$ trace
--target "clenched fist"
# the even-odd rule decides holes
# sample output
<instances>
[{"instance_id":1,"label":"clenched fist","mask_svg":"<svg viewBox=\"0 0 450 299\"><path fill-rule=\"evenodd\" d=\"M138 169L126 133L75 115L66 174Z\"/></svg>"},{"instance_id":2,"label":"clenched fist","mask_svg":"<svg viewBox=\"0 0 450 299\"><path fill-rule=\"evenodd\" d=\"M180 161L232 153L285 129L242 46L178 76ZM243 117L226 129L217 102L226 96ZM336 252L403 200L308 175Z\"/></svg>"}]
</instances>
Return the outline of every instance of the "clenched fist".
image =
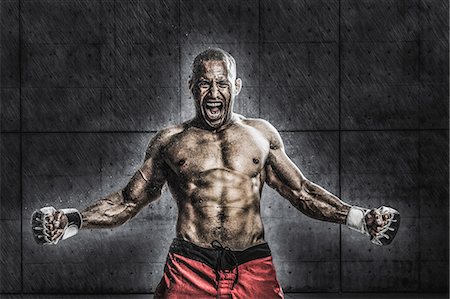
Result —
<instances>
[{"instance_id":1,"label":"clenched fist","mask_svg":"<svg viewBox=\"0 0 450 299\"><path fill-rule=\"evenodd\" d=\"M398 211L392 208L383 206L369 210L355 206L350 209L346 222L347 226L354 230L361 232L361 233L369 235L372 242L377 245L387 245L391 243L397 232L400 224L400 215Z\"/></svg>"},{"instance_id":2,"label":"clenched fist","mask_svg":"<svg viewBox=\"0 0 450 299\"><path fill-rule=\"evenodd\" d=\"M34 233L35 241L39 244L57 244L62 239L66 239L76 234L81 227L82 220L81 215L76 209L67 209L57 210L53 207L45 207L34 212L31 220L33 235Z\"/></svg>"},{"instance_id":3,"label":"clenched fist","mask_svg":"<svg viewBox=\"0 0 450 299\"><path fill-rule=\"evenodd\" d=\"M367 231L371 237L371 241L375 244L380 245L387 245L391 243L397 232L400 224L400 214L395 209L383 206L371 210L366 214L365 219Z\"/></svg>"}]
</instances>

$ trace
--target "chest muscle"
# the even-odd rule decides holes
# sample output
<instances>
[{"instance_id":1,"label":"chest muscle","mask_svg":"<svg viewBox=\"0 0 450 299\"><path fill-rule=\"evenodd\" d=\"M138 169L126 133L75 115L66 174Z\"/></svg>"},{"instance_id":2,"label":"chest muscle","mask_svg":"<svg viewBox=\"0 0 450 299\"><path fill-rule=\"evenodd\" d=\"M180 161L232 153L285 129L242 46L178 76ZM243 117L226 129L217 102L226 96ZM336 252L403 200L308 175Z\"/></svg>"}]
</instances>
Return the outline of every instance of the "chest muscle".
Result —
<instances>
[{"instance_id":1,"label":"chest muscle","mask_svg":"<svg viewBox=\"0 0 450 299\"><path fill-rule=\"evenodd\" d=\"M194 175L217 169L226 169L242 173L250 176L254 176L259 173L264 165L269 149L269 144L259 132L252 128L231 128L220 133L208 132L188 132L184 134L168 147L166 152L169 164L173 171L181 175Z\"/></svg>"}]
</instances>

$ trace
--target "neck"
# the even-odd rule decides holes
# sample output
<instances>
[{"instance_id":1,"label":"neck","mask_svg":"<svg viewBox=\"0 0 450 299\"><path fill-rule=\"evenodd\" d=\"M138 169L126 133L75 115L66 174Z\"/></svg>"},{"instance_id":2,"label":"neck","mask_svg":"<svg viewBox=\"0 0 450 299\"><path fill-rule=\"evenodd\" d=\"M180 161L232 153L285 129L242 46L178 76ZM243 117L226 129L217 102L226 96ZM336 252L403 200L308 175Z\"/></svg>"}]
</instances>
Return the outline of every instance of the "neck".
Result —
<instances>
[{"instance_id":1,"label":"neck","mask_svg":"<svg viewBox=\"0 0 450 299\"><path fill-rule=\"evenodd\" d=\"M191 122L193 125L202 129L211 131L218 132L222 131L227 128L236 121L236 115L233 113L227 118L225 120L219 127L212 127L209 125L207 123L203 118L202 116L197 114L196 116Z\"/></svg>"}]
</instances>

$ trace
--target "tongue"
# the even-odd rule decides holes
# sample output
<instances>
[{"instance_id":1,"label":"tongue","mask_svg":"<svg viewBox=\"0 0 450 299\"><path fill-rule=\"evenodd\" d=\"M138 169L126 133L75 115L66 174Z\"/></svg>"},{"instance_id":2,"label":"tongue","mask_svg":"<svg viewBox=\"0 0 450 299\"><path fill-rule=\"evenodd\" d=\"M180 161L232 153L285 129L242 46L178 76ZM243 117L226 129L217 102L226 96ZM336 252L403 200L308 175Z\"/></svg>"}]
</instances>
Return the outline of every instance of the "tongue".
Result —
<instances>
[{"instance_id":1,"label":"tongue","mask_svg":"<svg viewBox=\"0 0 450 299\"><path fill-rule=\"evenodd\" d=\"M211 108L207 108L206 111L207 116L210 120L214 120L214 121L220 118L221 112L220 114L221 109L218 107L209 107Z\"/></svg>"}]
</instances>

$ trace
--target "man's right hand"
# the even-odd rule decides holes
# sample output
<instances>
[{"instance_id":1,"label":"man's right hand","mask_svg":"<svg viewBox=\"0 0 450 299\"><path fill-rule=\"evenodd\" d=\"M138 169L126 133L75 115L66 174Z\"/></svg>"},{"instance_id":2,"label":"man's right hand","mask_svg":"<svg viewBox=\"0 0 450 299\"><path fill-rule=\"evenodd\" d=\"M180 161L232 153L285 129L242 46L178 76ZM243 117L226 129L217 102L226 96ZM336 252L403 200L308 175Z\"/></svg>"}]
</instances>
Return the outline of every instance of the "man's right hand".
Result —
<instances>
[{"instance_id":1,"label":"man's right hand","mask_svg":"<svg viewBox=\"0 0 450 299\"><path fill-rule=\"evenodd\" d=\"M59 240L68 238L76 234L81 227L81 221L82 223L81 214L75 209L67 209L57 210L53 207L45 207L34 212L31 219L32 229L35 239L38 244L57 244Z\"/></svg>"}]
</instances>

